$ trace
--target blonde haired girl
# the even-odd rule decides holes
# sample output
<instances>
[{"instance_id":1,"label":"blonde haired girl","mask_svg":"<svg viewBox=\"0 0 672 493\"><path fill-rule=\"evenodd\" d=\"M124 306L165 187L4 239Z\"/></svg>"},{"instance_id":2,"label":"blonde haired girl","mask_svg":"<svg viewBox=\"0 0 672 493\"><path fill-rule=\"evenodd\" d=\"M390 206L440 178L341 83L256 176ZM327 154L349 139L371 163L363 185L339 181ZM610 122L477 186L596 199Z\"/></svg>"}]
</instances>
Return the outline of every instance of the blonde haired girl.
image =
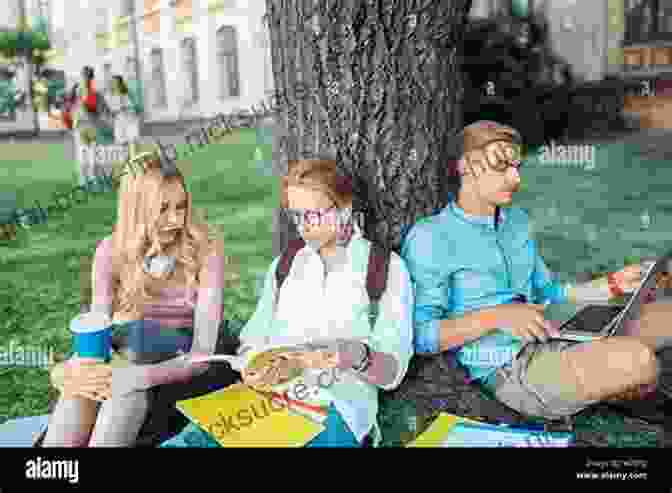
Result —
<instances>
[{"instance_id":1,"label":"blonde haired girl","mask_svg":"<svg viewBox=\"0 0 672 493\"><path fill-rule=\"evenodd\" d=\"M92 312L110 317L116 325L114 334L123 340L133 325L140 328L146 353L129 353L130 364L120 367L75 357L56 367L51 379L62 393L54 411L43 446L128 446L134 444L149 409L150 391L166 384L188 384L210 372L207 364L192 364L178 354L182 350L198 355L215 353L222 314L222 303L225 260L221 240L212 239L207 226L194 221L191 194L187 192L184 179L178 171L167 176L157 161L148 162L145 172L136 176L129 174L121 178L117 223L112 234L99 243L94 259ZM166 353L166 340L177 341L172 348ZM221 387L227 385L227 378L215 377Z\"/></svg>"}]
</instances>

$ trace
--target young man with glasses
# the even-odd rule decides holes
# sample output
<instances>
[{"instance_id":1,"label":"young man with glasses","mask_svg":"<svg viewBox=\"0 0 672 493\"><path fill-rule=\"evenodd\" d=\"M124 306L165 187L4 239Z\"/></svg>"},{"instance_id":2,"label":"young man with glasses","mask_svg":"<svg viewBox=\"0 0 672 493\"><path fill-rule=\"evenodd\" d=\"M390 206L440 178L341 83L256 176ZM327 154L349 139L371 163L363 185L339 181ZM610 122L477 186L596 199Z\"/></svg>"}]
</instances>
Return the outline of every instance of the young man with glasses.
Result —
<instances>
[{"instance_id":1,"label":"young man with glasses","mask_svg":"<svg viewBox=\"0 0 672 493\"><path fill-rule=\"evenodd\" d=\"M660 322L666 309L658 303L649 313L643 309L640 323L628 327L629 334L586 343L575 343L557 340L557 328L544 318L544 306L548 303L604 302L636 288L641 278L641 267L636 265L583 285L573 286L559 282L549 272L530 233L529 218L524 210L510 206L514 194L520 186L521 138L516 130L494 122L480 121L466 127L458 137L459 157L452 171L460 182L459 191L441 212L414 225L405 239L401 252L415 285L414 342L416 354L435 355L451 351L472 380L476 380L500 402L523 415L552 419L566 418L599 401L639 392L656 384L659 368L655 353L670 341L669 330ZM443 392L435 384L432 391Z\"/></svg>"}]
</instances>

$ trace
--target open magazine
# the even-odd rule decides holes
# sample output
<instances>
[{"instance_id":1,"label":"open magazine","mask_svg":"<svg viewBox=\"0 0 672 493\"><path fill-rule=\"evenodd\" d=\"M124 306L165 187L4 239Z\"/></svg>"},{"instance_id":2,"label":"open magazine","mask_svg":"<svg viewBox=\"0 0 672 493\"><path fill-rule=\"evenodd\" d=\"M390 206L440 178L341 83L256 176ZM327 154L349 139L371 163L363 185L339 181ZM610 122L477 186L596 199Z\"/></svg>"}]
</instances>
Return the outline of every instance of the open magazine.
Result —
<instances>
[{"instance_id":1,"label":"open magazine","mask_svg":"<svg viewBox=\"0 0 672 493\"><path fill-rule=\"evenodd\" d=\"M288 360L283 361L281 355L285 354L320 351L334 351L343 340L325 340L295 345L272 345L268 344L248 347L236 355L214 355L199 357L185 355L193 363L206 362L211 363L226 362L236 371L249 373L256 371L262 371L269 365L275 365L281 373L280 377L274 385L255 385L254 390L282 404L294 413L299 414L317 423L323 423L328 415L328 410L332 400L329 390L330 385L336 379L332 376L326 375L322 378L315 378L321 373L338 370L304 370L295 366Z\"/></svg>"},{"instance_id":2,"label":"open magazine","mask_svg":"<svg viewBox=\"0 0 672 493\"><path fill-rule=\"evenodd\" d=\"M198 357L184 355L194 363L211 362L228 362L234 370L239 371L248 370L262 367L280 354L308 352L323 350L327 351L334 350L344 339L334 339L332 340L324 340L296 345L286 344L262 344L255 346L249 346L237 355L225 355L217 354L208 356ZM353 339L361 342L365 342L365 338Z\"/></svg>"}]
</instances>

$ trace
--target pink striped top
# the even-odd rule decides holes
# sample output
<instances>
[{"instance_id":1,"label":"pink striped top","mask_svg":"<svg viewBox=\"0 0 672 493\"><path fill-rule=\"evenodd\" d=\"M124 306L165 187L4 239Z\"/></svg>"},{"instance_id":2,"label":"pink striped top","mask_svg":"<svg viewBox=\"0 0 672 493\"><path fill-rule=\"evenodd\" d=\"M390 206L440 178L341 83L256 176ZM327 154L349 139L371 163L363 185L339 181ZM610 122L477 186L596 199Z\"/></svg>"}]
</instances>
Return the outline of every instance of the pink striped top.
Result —
<instances>
[{"instance_id":1,"label":"pink striped top","mask_svg":"<svg viewBox=\"0 0 672 493\"><path fill-rule=\"evenodd\" d=\"M211 303L213 297L207 295L205 291L209 288L222 289L224 281L224 256L213 254L206 259L209 287L202 281L202 285L191 293L190 299L193 305L189 304L186 299L187 287L169 287L160 289L160 298L151 300L144 305L144 319L157 321L161 327L171 328L184 327L193 327L195 307L207 311L209 321L218 325L221 320L221 303ZM112 253L113 247L113 240L109 237L99 242L95 256L95 287L93 295L93 306L110 313L114 294Z\"/></svg>"}]
</instances>

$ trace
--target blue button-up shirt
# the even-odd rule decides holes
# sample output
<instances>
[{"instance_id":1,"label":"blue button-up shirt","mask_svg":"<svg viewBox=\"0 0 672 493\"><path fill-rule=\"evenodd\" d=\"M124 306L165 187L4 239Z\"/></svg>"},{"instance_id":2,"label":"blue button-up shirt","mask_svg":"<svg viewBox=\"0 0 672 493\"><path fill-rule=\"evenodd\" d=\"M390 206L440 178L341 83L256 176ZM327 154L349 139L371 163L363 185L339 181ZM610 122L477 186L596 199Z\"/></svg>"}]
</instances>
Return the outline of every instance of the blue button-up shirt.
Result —
<instances>
[{"instance_id":1,"label":"blue button-up shirt","mask_svg":"<svg viewBox=\"0 0 672 493\"><path fill-rule=\"evenodd\" d=\"M538 252L534 241L531 237L528 214L520 208L502 209L498 225L495 229L494 217L471 216L459 208L452 198L441 212L420 221L411 228L403 243L401 253L408 267L415 290L414 327L414 344L416 353L431 354L440 352L440 320L458 318L468 312L522 300L537 303L563 303L568 301L565 287L552 276ZM458 360L468 369L472 378L483 379L500 367L513 359L523 344L523 340L513 336L502 327L457 349Z\"/></svg>"}]
</instances>

